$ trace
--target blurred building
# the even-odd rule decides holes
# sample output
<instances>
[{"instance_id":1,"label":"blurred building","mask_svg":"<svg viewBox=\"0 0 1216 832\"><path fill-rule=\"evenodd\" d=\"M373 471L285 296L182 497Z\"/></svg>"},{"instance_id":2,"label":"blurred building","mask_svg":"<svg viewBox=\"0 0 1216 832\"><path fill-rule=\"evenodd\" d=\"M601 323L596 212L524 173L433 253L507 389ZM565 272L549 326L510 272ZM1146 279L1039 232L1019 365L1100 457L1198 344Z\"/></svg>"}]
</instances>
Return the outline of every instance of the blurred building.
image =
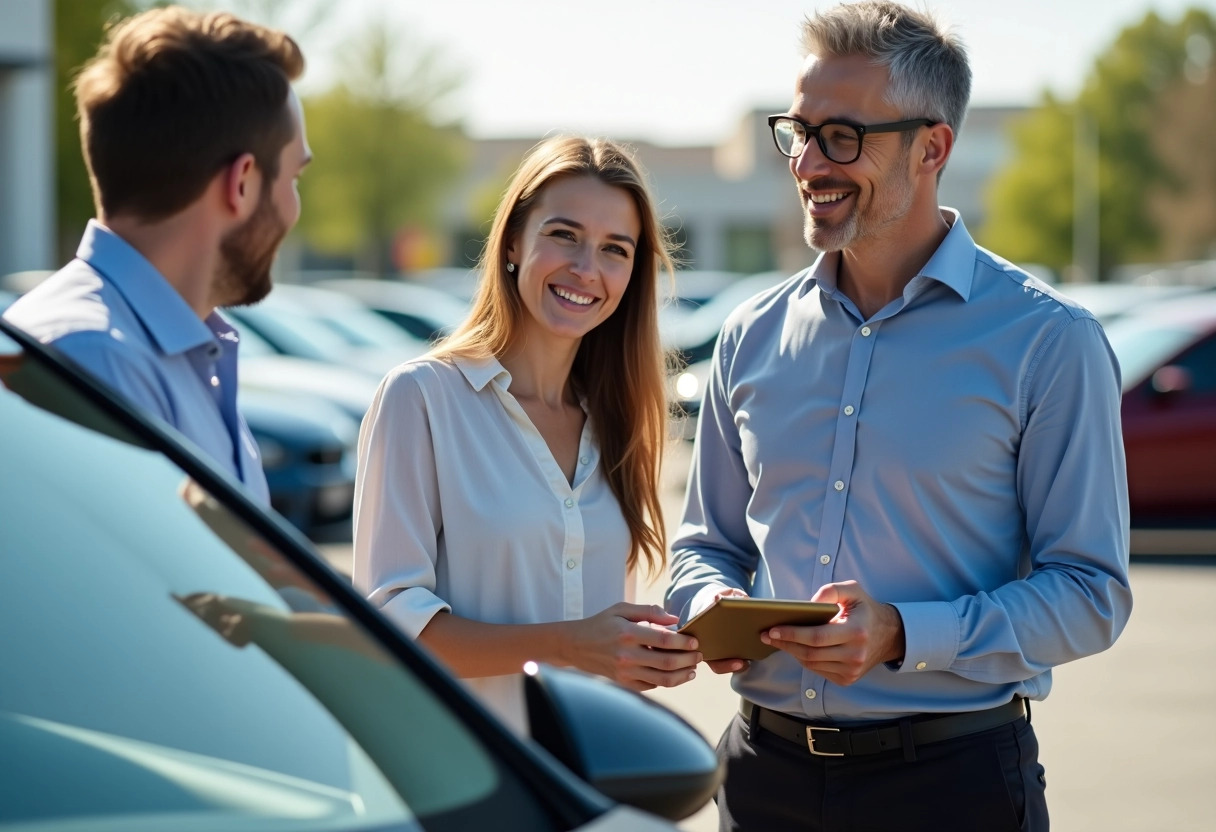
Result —
<instances>
[{"instance_id":1,"label":"blurred building","mask_svg":"<svg viewBox=\"0 0 1216 832\"><path fill-rule=\"evenodd\" d=\"M51 0L0 0L0 275L15 271L50 268L54 263L54 75Z\"/></svg>"},{"instance_id":2,"label":"blurred building","mask_svg":"<svg viewBox=\"0 0 1216 832\"><path fill-rule=\"evenodd\" d=\"M665 222L683 244L682 258L685 268L753 273L775 269L792 272L809 264L813 258L802 239L802 214L785 159L775 150L766 119L770 113L783 111L782 105L746 113L733 134L716 146L667 147L643 142L630 142L649 174ZM453 187L444 209L444 225L452 231L451 265L472 266L477 258L495 200L521 158L540 138L474 140L472 160L462 180ZM983 193L991 176L1010 158L1011 148L1005 132L1009 120L1022 112L1024 108L973 106L941 183L941 203L959 209L973 233L983 223Z\"/></svg>"}]
</instances>

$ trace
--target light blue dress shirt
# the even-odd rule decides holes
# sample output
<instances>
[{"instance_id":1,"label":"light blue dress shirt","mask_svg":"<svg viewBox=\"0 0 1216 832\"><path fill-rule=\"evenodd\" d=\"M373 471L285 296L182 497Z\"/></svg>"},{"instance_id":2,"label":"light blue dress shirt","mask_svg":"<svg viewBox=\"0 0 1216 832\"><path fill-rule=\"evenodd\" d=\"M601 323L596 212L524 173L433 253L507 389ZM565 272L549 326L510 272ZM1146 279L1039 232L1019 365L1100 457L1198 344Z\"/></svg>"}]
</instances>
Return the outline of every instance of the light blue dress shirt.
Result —
<instances>
[{"instance_id":1,"label":"light blue dress shirt","mask_svg":"<svg viewBox=\"0 0 1216 832\"><path fill-rule=\"evenodd\" d=\"M204 322L149 261L125 241L96 221L90 221L77 252L77 258L15 302L3 316L41 342L53 345L146 414L165 420L246 486L258 501L269 504L268 490L256 442L237 408L237 332L215 311Z\"/></svg>"},{"instance_id":2,"label":"light blue dress shirt","mask_svg":"<svg viewBox=\"0 0 1216 832\"><path fill-rule=\"evenodd\" d=\"M857 721L994 707L1018 695L1040 700L1049 693L1052 667L1108 648L1123 629L1132 606L1128 577L1129 515L1121 433L1119 367L1098 322L1086 311L1013 265L976 246L955 212L942 212L952 228L937 251L899 297L866 321L836 286L838 254L823 254L811 268L744 303L726 320L701 413L685 514L675 543L667 607L685 620L722 587L740 587L751 596L808 599L824 584L855 579L872 597L897 607L906 631L906 654L901 666L879 665L851 687L832 684L780 652L733 676L734 689L759 705L807 719Z\"/></svg>"}]
</instances>

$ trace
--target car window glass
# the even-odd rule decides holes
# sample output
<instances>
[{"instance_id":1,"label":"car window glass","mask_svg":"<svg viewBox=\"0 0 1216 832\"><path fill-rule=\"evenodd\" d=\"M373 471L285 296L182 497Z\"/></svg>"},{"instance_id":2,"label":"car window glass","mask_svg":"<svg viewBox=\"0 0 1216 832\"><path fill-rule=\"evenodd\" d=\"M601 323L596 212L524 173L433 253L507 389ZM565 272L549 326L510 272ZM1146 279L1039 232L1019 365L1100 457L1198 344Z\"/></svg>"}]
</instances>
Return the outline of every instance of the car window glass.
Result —
<instances>
[{"instance_id":1,"label":"car window glass","mask_svg":"<svg viewBox=\"0 0 1216 832\"><path fill-rule=\"evenodd\" d=\"M450 709L289 558L161 453L124 441L125 429L91 430L110 420L91 399L63 395L63 381L0 338L0 619L0 771L0 823L73 820L90 829L417 829L414 820L450 816L519 787ZM51 414L69 400L69 419Z\"/></svg>"},{"instance_id":2,"label":"car window glass","mask_svg":"<svg viewBox=\"0 0 1216 832\"><path fill-rule=\"evenodd\" d=\"M315 318L292 309L280 308L271 309L267 304L227 311L243 335L247 330L251 330L285 354L326 362L333 362L349 351L350 346L343 338Z\"/></svg>"},{"instance_id":3,"label":"car window glass","mask_svg":"<svg viewBox=\"0 0 1216 832\"><path fill-rule=\"evenodd\" d=\"M1173 363L1187 370L1190 376L1190 392L1207 394L1216 393L1216 335L1212 335L1188 350Z\"/></svg>"},{"instance_id":4,"label":"car window glass","mask_svg":"<svg viewBox=\"0 0 1216 832\"><path fill-rule=\"evenodd\" d=\"M1195 335L1186 328L1167 325L1157 321L1142 321L1133 317L1114 321L1105 328L1107 338L1119 361L1124 392L1138 385L1161 365L1186 345Z\"/></svg>"}]
</instances>

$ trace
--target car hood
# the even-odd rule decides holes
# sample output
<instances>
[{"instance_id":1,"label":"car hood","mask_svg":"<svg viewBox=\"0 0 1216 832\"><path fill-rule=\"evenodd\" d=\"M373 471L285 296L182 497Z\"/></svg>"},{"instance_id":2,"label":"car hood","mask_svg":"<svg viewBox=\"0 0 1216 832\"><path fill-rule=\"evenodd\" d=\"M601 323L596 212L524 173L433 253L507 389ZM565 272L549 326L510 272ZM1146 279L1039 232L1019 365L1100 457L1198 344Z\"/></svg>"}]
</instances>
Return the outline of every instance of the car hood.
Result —
<instances>
[{"instance_id":1,"label":"car hood","mask_svg":"<svg viewBox=\"0 0 1216 832\"><path fill-rule=\"evenodd\" d=\"M378 386L378 380L369 374L356 372L340 366L285 356L260 356L241 359L239 371L241 390L248 390L315 395L336 405L351 417L360 420L370 405Z\"/></svg>"}]
</instances>

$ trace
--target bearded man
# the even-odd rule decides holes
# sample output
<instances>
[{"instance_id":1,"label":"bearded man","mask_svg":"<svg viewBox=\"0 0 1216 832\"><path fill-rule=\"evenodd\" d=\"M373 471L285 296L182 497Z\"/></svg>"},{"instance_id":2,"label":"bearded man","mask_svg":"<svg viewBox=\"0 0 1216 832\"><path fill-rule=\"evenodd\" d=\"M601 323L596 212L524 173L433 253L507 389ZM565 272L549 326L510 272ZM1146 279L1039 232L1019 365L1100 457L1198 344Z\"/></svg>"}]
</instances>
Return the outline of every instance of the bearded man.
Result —
<instances>
[{"instance_id":1,"label":"bearded man","mask_svg":"<svg viewBox=\"0 0 1216 832\"><path fill-rule=\"evenodd\" d=\"M123 21L109 31L96 56L80 72L74 84L85 161L89 172L98 217L89 222L74 260L15 303L4 316L40 340L52 345L141 410L174 426L266 503L267 489L256 444L236 406L238 333L216 312L217 307L257 303L271 290L270 269L280 244L300 214L296 181L310 158L299 101L290 85L303 72L304 60L298 45L288 36L223 13L202 14L170 6L149 11Z\"/></svg>"},{"instance_id":2,"label":"bearded man","mask_svg":"<svg viewBox=\"0 0 1216 832\"><path fill-rule=\"evenodd\" d=\"M803 208L806 243L820 253L814 265L741 305L725 322L702 406L684 519L674 543L668 609L686 620L727 595L804 599L837 604L838 617L823 626L774 626L761 636L777 652L750 663L742 657L711 662L713 671L730 674L741 705L718 746L727 774L717 799L721 830L1047 830L1045 775L1028 709L1050 693L1053 667L1110 648L1130 616L1128 495L1120 425L1119 367L1094 315L1014 265L974 244L959 213L938 203L938 181L952 151L969 99L971 72L962 41L927 13L885 0L861 0L818 11L802 25L805 55L789 110L769 117L776 150L786 159Z\"/></svg>"}]
</instances>

